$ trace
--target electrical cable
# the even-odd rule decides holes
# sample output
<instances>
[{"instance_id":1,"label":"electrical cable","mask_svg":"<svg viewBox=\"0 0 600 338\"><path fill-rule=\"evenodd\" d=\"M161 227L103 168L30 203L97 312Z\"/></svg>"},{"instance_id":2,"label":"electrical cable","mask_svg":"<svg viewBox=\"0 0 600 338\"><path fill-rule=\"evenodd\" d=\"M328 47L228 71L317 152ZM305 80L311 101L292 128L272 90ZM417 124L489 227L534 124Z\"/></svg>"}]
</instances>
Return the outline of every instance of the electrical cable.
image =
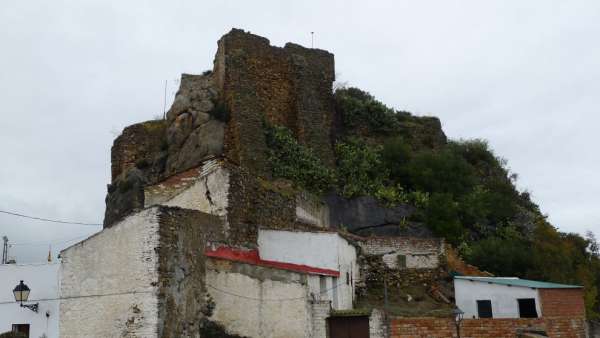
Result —
<instances>
[{"instance_id":1,"label":"electrical cable","mask_svg":"<svg viewBox=\"0 0 600 338\"><path fill-rule=\"evenodd\" d=\"M22 242L16 243L10 243L11 246L38 246L52 244L56 244L54 245L60 244L67 243L71 241L85 238L91 236L91 234L87 235L84 235L73 238L60 238L43 241Z\"/></svg>"},{"instance_id":2,"label":"electrical cable","mask_svg":"<svg viewBox=\"0 0 600 338\"><path fill-rule=\"evenodd\" d=\"M88 226L102 226L102 224L98 223L91 223L72 221L68 221L51 219L27 215L9 211L0 210L0 213L2 213L14 216L26 218L36 220L48 222L58 223L65 224L81 225Z\"/></svg>"},{"instance_id":3,"label":"electrical cable","mask_svg":"<svg viewBox=\"0 0 600 338\"><path fill-rule=\"evenodd\" d=\"M132 294L144 294L153 293L156 291L152 290L153 291L135 291L119 292L103 294L96 294L73 296L69 296L54 298L43 298L28 300L27 303L34 302L53 301L60 300L64 300L86 298L99 297L112 296ZM215 287L207 283L206 286L222 293L241 298L246 299L260 301L287 301L302 300L307 298L306 296L291 298L269 299L264 299L245 296L223 290ZM335 289L344 284L345 283L340 283L328 289L318 292L319 295ZM2 301L0 305L18 303L20 303L16 301Z\"/></svg>"},{"instance_id":4,"label":"electrical cable","mask_svg":"<svg viewBox=\"0 0 600 338\"><path fill-rule=\"evenodd\" d=\"M156 291L135 291L119 292L104 294L93 294L89 295L71 296L62 297L54 298L42 298L38 299L28 300L27 303L34 302L52 301L61 300L75 299L84 298L101 297L108 296L114 296L132 294L142 294L153 293ZM0 303L0 305L6 304L21 303L16 301L4 301Z\"/></svg>"},{"instance_id":5,"label":"electrical cable","mask_svg":"<svg viewBox=\"0 0 600 338\"><path fill-rule=\"evenodd\" d=\"M306 296L291 298L271 299L257 298L245 296L233 293L220 289L209 284L206 284L206 286L220 292L228 295L237 297L245 299L260 301L272 301L277 302L282 301L286 301L303 300L307 298ZM328 289L320 291L318 294L320 295L337 288L345 283L340 283Z\"/></svg>"}]
</instances>

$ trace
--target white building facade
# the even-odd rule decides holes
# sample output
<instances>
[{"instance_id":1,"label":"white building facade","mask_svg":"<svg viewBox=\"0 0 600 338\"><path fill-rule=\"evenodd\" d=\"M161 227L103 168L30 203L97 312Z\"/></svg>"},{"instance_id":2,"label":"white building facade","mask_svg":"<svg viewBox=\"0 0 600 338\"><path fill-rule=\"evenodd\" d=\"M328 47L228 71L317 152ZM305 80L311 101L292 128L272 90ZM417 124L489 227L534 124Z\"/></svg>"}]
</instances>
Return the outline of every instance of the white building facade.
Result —
<instances>
[{"instance_id":1,"label":"white building facade","mask_svg":"<svg viewBox=\"0 0 600 338\"><path fill-rule=\"evenodd\" d=\"M6 264L0 265L0 333L13 331L28 332L28 337L35 338L43 337L52 338L59 338L59 263L49 263L45 264ZM33 304L38 303L38 309L37 313L16 303L13 294L13 289L23 280L30 290L29 300L23 304Z\"/></svg>"},{"instance_id":2,"label":"white building facade","mask_svg":"<svg viewBox=\"0 0 600 338\"><path fill-rule=\"evenodd\" d=\"M455 297L457 307L464 312L464 318L538 318L543 316L543 306L544 300L539 290L552 289L580 289L580 286L559 284L521 279L514 277L480 277L458 276L454 278Z\"/></svg>"}]
</instances>

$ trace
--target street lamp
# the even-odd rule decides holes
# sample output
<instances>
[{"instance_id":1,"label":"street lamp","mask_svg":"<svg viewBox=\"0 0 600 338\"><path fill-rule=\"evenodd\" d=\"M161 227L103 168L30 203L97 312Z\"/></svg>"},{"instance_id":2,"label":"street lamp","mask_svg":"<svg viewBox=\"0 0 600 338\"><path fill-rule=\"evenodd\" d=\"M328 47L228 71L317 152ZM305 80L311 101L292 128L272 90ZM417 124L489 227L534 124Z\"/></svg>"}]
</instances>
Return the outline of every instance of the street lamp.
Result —
<instances>
[{"instance_id":1,"label":"street lamp","mask_svg":"<svg viewBox=\"0 0 600 338\"><path fill-rule=\"evenodd\" d=\"M29 297L30 291L29 287L21 280L19 284L13 289L13 292L15 299L16 302L20 302L20 306L23 307L27 308L37 313L38 311L39 303L31 304L24 304L22 303L27 301Z\"/></svg>"},{"instance_id":2,"label":"street lamp","mask_svg":"<svg viewBox=\"0 0 600 338\"><path fill-rule=\"evenodd\" d=\"M460 338L460 326L461 322L463 319L464 312L457 307L452 310L452 314L453 314L456 327L457 337L458 338Z\"/></svg>"}]
</instances>

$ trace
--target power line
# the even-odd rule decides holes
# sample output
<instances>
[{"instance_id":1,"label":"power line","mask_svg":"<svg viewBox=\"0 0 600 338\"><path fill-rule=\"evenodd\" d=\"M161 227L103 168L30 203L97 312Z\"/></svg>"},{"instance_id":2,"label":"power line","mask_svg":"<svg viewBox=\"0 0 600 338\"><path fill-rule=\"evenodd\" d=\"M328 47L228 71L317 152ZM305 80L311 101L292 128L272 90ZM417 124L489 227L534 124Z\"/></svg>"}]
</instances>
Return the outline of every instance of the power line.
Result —
<instances>
[{"instance_id":1,"label":"power line","mask_svg":"<svg viewBox=\"0 0 600 338\"><path fill-rule=\"evenodd\" d=\"M206 284L206 286L220 292L228 295L237 297L245 299L260 301L276 301L274 302L283 301L289 301L302 300L306 298L306 296L291 298L270 299L258 298L241 295L223 290L213 286L209 284ZM323 290L318 293L320 295L337 288L345 283L340 283L328 289Z\"/></svg>"},{"instance_id":2,"label":"power line","mask_svg":"<svg viewBox=\"0 0 600 338\"><path fill-rule=\"evenodd\" d=\"M91 223L72 221L68 221L52 219L44 218L33 216L8 211L0 210L0 213L2 213L14 216L26 218L36 220L55 223L68 224L80 225L89 226L102 226L102 224L98 223Z\"/></svg>"},{"instance_id":3,"label":"power line","mask_svg":"<svg viewBox=\"0 0 600 338\"><path fill-rule=\"evenodd\" d=\"M60 244L67 243L71 241L85 238L91 236L89 235L83 235L78 237L70 238L60 238L43 241L44 240L28 242L12 243L9 245L14 246L37 246L46 245L50 243L55 244Z\"/></svg>"},{"instance_id":4,"label":"power line","mask_svg":"<svg viewBox=\"0 0 600 338\"><path fill-rule=\"evenodd\" d=\"M86 298L97 297L114 296L132 294L144 294L153 293L156 291L127 291L125 292L119 292L103 294L95 294L85 295L73 296L69 296L54 298L42 298L30 300L26 302L36 302L49 301L64 300L73 299ZM7 304L20 303L16 301L4 301L0 303L0 305Z\"/></svg>"},{"instance_id":5,"label":"power line","mask_svg":"<svg viewBox=\"0 0 600 338\"><path fill-rule=\"evenodd\" d=\"M132 294L145 294L154 293L155 289L151 291L130 291L120 292L101 294L95 294L72 296L68 296L53 298L40 298L26 301L29 302L36 302L51 301L64 300L86 298L99 297L114 296ZM301 300L306 298L306 296L291 298L269 299L257 298L245 296L223 290L215 287L207 283L206 286L213 289L226 294L237 297L251 300L264 301L286 301ZM319 294L327 293L327 292L337 288L345 283L340 283L328 289L320 291ZM0 305L9 304L20 303L15 301L1 301Z\"/></svg>"}]
</instances>

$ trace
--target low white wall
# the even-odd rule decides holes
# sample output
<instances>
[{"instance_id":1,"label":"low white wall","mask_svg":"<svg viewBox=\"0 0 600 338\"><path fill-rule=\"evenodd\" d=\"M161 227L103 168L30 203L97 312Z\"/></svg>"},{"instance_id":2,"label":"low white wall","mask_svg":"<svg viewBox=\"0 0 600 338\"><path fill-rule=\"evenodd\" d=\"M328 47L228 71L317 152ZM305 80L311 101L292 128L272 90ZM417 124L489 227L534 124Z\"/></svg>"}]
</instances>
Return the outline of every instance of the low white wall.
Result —
<instances>
[{"instance_id":1,"label":"low white wall","mask_svg":"<svg viewBox=\"0 0 600 338\"><path fill-rule=\"evenodd\" d=\"M36 264L18 265L12 264L0 265L0 333L12 331L12 324L30 324L30 337L37 338L44 334L49 338L59 338L59 300L59 262L49 264ZM38 314L26 308L21 308L14 300L13 290L19 283L21 279L31 289L29 300L26 304L39 303ZM49 312L49 318L45 314Z\"/></svg>"},{"instance_id":2,"label":"low white wall","mask_svg":"<svg viewBox=\"0 0 600 338\"><path fill-rule=\"evenodd\" d=\"M316 232L303 232L261 229L260 228L258 238L259 252L261 259L289 263L306 265L319 268L334 270L339 270L338 251L338 236L336 233Z\"/></svg>"},{"instance_id":3,"label":"low white wall","mask_svg":"<svg viewBox=\"0 0 600 338\"><path fill-rule=\"evenodd\" d=\"M241 273L212 270L208 269L206 277L207 288L216 305L212 315L209 319L223 325L229 333L254 338L292 338L311 337L312 327L311 309L307 300L308 295L306 286L299 282L289 282L273 280L268 278L253 278Z\"/></svg>"},{"instance_id":4,"label":"low white wall","mask_svg":"<svg viewBox=\"0 0 600 338\"><path fill-rule=\"evenodd\" d=\"M60 333L63 338L78 337L157 337L158 301L156 292L158 257L155 249L159 244L157 212L156 208L150 208L133 215L93 236L64 250L61 254L62 260L62 273L60 289L62 300L60 306Z\"/></svg>"},{"instance_id":5,"label":"low white wall","mask_svg":"<svg viewBox=\"0 0 600 338\"><path fill-rule=\"evenodd\" d=\"M517 298L534 298L536 303L537 316L542 317L540 302L537 290L528 287L510 286L495 284L490 284L486 282L464 280L460 279L454 279L456 305L465 313L464 318L478 318L477 304L476 300L491 300L492 306L493 318L519 318L519 310Z\"/></svg>"},{"instance_id":6,"label":"low white wall","mask_svg":"<svg viewBox=\"0 0 600 338\"><path fill-rule=\"evenodd\" d=\"M145 207L149 207L153 205L163 205L201 211L210 214L225 217L227 213L229 182L229 171L225 168L216 160L212 160L205 163L200 167L185 172L174 176L158 184L145 188Z\"/></svg>"}]
</instances>

